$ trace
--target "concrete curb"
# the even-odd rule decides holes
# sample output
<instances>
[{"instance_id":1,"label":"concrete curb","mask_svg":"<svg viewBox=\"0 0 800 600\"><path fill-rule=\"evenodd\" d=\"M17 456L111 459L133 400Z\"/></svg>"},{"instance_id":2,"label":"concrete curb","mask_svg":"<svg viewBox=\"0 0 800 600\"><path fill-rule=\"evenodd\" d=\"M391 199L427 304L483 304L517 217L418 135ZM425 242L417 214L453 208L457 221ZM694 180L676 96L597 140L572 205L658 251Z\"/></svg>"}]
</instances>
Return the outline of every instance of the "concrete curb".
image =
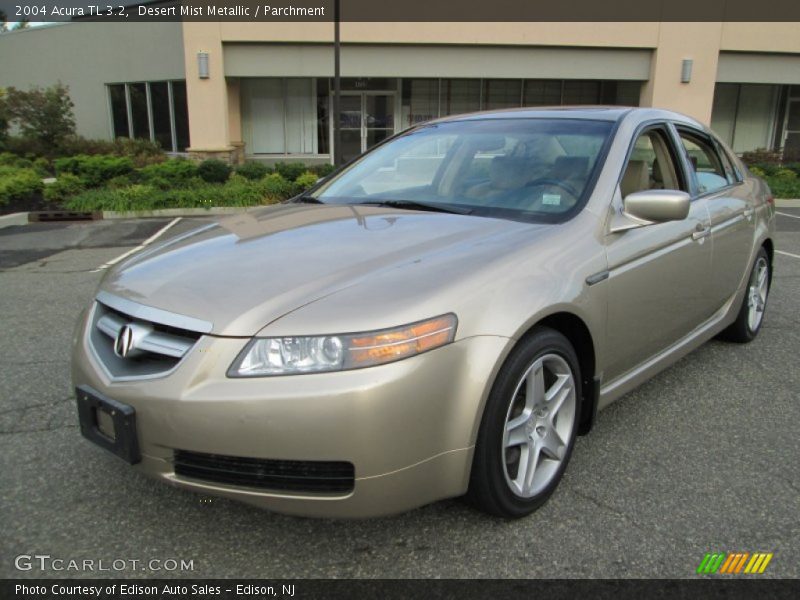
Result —
<instances>
[{"instance_id":1,"label":"concrete curb","mask_svg":"<svg viewBox=\"0 0 800 600\"><path fill-rule=\"evenodd\" d=\"M0 229L11 226L23 225L27 225L29 217L27 212L21 212L17 213L13 213L6 215L0 216Z\"/></svg>"},{"instance_id":2,"label":"concrete curb","mask_svg":"<svg viewBox=\"0 0 800 600\"><path fill-rule=\"evenodd\" d=\"M781 208L800 208L800 199L776 199L775 201L776 207Z\"/></svg>"},{"instance_id":3,"label":"concrete curb","mask_svg":"<svg viewBox=\"0 0 800 600\"><path fill-rule=\"evenodd\" d=\"M255 206L251 207L226 207L198 208L187 208L165 209L146 211L102 211L102 219L123 219L144 218L171 217L169 218L183 217L222 216L242 213L254 210L264 206Z\"/></svg>"}]
</instances>

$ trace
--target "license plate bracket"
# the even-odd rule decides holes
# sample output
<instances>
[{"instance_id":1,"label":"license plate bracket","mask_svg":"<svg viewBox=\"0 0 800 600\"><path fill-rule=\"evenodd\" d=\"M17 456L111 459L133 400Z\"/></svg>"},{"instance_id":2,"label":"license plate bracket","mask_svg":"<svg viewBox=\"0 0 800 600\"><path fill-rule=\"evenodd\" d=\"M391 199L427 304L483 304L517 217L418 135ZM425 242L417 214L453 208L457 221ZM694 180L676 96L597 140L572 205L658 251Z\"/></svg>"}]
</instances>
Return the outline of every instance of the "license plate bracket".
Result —
<instances>
[{"instance_id":1,"label":"license plate bracket","mask_svg":"<svg viewBox=\"0 0 800 600\"><path fill-rule=\"evenodd\" d=\"M141 461L141 456L139 451L135 409L129 405L114 400L84 386L78 386L76 390L76 394L80 426L82 435L96 444L115 454L130 464L135 464ZM101 430L99 423L98 413L103 413L113 424L113 437ZM102 427L108 431L108 427Z\"/></svg>"}]
</instances>

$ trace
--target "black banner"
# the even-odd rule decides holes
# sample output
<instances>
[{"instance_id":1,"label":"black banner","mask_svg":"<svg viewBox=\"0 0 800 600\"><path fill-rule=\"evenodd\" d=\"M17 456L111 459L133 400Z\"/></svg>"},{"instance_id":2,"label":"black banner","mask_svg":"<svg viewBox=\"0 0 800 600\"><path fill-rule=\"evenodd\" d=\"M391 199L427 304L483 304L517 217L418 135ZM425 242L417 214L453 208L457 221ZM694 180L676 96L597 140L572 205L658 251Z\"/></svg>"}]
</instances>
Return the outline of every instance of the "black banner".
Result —
<instances>
[{"instance_id":1,"label":"black banner","mask_svg":"<svg viewBox=\"0 0 800 600\"><path fill-rule=\"evenodd\" d=\"M130 600L165 600L175 598L187 598L225 600L258 599L305 600L328 599L369 599L382 600L405 599L426 599L491 600L509 598L545 598L549 600L572 600L577 597L604 600L681 598L692 599L746 599L760 597L778 600L799 597L800 583L796 580L757 579L752 576L724 578L715 576L706 579L684 580L237 580L229 579L211 580L4 580L0 588L0 597L7 599L31 600L38 599L82 600L92 598Z\"/></svg>"},{"instance_id":2,"label":"black banner","mask_svg":"<svg viewBox=\"0 0 800 600\"><path fill-rule=\"evenodd\" d=\"M404 0L400 2L383 2L375 0L340 0L342 22L626 22L656 21L713 22L800 21L800 2L796 0L702 0L537 0ZM75 19L99 21L198 21L273 22L280 21L333 22L335 0L158 0L133 2L129 0L0 0L0 8L8 21L55 22Z\"/></svg>"}]
</instances>

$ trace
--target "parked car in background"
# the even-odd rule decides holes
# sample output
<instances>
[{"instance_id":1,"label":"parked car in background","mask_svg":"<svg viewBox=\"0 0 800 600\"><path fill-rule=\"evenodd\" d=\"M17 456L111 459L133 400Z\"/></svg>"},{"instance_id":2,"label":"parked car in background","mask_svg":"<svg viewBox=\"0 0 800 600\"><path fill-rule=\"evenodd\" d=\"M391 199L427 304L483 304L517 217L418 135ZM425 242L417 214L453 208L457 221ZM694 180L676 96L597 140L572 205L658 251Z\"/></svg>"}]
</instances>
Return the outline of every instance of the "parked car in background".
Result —
<instances>
[{"instance_id":1,"label":"parked car in background","mask_svg":"<svg viewBox=\"0 0 800 600\"><path fill-rule=\"evenodd\" d=\"M601 409L714 336L747 343L759 333L769 292L774 244L774 209L769 191L711 131L688 117L656 109L560 108L466 114L427 123L392 137L291 202L224 219L137 254L107 274L76 330L73 373L83 434L148 474L185 489L225 496L282 512L313 516L366 517L402 511L444 498L466 495L482 510L505 517L527 516L554 492L569 461L577 435L588 432Z\"/></svg>"}]
</instances>

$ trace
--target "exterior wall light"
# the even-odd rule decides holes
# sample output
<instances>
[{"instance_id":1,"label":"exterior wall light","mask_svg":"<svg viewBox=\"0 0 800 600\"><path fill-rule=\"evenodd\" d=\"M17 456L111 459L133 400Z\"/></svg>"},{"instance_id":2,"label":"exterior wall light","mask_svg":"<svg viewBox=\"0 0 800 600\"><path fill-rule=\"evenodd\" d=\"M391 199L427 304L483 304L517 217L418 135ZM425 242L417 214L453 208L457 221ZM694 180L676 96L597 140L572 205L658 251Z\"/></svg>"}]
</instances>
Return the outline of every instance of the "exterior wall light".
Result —
<instances>
[{"instance_id":1,"label":"exterior wall light","mask_svg":"<svg viewBox=\"0 0 800 600\"><path fill-rule=\"evenodd\" d=\"M691 81L693 64L693 59L683 59L681 69L681 83L688 83Z\"/></svg>"},{"instance_id":2,"label":"exterior wall light","mask_svg":"<svg viewBox=\"0 0 800 600\"><path fill-rule=\"evenodd\" d=\"M209 54L206 52L198 52L197 55L198 75L200 79L207 79L210 77L209 64Z\"/></svg>"}]
</instances>

